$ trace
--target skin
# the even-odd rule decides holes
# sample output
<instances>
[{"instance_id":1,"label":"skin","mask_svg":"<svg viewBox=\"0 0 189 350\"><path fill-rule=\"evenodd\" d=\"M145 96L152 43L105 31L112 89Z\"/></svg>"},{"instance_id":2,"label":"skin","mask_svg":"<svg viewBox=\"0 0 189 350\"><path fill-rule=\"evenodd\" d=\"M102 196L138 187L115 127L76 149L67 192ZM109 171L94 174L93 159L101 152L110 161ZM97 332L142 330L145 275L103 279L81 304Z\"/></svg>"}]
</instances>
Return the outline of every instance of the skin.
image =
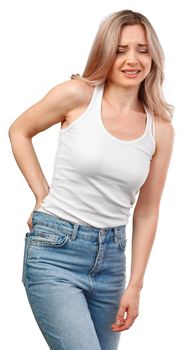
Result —
<instances>
[{"instance_id":1,"label":"skin","mask_svg":"<svg viewBox=\"0 0 189 350\"><path fill-rule=\"evenodd\" d=\"M132 255L130 280L127 287L121 298L116 318L122 321L122 326L112 324L112 331L120 332L129 329L139 314L139 306L140 292L143 286L143 279L156 231L160 202L166 178L173 147L174 130L172 124L160 118L156 118L155 124L156 136L156 152L152 158L148 177L142 187L136 204L133 216ZM32 216L33 210L38 209L42 201L47 194L50 188L44 175L32 144L32 139L35 135L60 122L63 128L68 126L85 111L92 97L94 88L81 81L69 80L56 86L51 90L38 102L28 109L12 123L9 129L9 135L14 156L17 163L35 197L35 205L27 222L30 229L32 228ZM140 25L123 27L120 45L127 45L127 49L117 53L116 59L109 73L108 80L104 93L102 104L102 115L104 123L115 136L125 139L139 137L144 131L145 115L143 107L138 99L138 91L141 83L149 73L152 61L149 53L139 52L139 43L147 43L144 28ZM121 69L133 68L142 69L137 79L127 79Z\"/></svg>"},{"instance_id":2,"label":"skin","mask_svg":"<svg viewBox=\"0 0 189 350\"><path fill-rule=\"evenodd\" d=\"M123 113L127 114L133 110L141 110L141 106L140 102L138 98L138 93L140 86L141 82L145 79L150 72L151 68L152 60L151 56L149 52L148 46L138 46L143 44L148 45L144 28L140 25L133 25L129 26L125 26L122 31L117 51L117 55L115 60L112 66L108 76L108 82L105 97L111 101L112 105ZM142 70L136 78L127 78L122 71L126 69L131 69Z\"/></svg>"}]
</instances>

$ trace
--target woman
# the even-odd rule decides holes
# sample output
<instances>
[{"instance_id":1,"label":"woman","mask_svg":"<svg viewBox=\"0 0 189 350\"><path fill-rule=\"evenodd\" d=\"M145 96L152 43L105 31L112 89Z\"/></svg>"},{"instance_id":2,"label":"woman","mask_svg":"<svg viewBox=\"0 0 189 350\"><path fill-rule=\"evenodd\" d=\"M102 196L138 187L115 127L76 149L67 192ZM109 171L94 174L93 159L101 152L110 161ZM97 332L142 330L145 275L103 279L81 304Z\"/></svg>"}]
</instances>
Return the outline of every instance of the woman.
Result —
<instances>
[{"instance_id":1,"label":"woman","mask_svg":"<svg viewBox=\"0 0 189 350\"><path fill-rule=\"evenodd\" d=\"M30 230L26 235L23 272L23 281L34 316L51 350L69 349L112 350L118 349L121 331L129 329L138 315L140 292L143 286L144 275L156 232L160 202L165 182L173 146L174 130L171 122L173 107L166 102L163 96L162 85L164 77L163 68L163 52L156 33L148 19L141 14L128 10L113 13L101 23L89 56L83 75L72 75L72 79L56 86L40 101L28 109L10 126L9 135L15 159L36 198L36 204L27 222ZM59 122L61 126L53 173L52 183L49 187L41 168L32 145L32 137ZM125 289L126 275L126 228L132 207L136 201L133 218L132 255L130 281Z\"/></svg>"}]
</instances>

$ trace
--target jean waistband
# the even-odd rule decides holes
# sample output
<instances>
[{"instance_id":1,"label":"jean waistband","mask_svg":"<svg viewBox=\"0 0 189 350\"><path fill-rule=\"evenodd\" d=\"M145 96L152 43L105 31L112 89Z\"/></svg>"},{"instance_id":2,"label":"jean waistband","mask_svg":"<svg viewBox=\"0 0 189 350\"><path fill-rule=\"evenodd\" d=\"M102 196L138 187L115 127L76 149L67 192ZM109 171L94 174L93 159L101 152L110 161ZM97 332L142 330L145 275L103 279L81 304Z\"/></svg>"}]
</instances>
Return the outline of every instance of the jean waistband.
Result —
<instances>
[{"instance_id":1,"label":"jean waistband","mask_svg":"<svg viewBox=\"0 0 189 350\"><path fill-rule=\"evenodd\" d=\"M99 233L104 235L107 236L114 236L114 239L117 240L126 238L126 225L122 225L114 227L110 227L100 228L87 226L80 224L71 222L63 219L43 212L37 211L34 210L32 214L32 223L33 227L37 224L45 225L46 226L61 232L62 231L72 232L76 234L80 234L81 235L87 239L96 240L98 237Z\"/></svg>"}]
</instances>

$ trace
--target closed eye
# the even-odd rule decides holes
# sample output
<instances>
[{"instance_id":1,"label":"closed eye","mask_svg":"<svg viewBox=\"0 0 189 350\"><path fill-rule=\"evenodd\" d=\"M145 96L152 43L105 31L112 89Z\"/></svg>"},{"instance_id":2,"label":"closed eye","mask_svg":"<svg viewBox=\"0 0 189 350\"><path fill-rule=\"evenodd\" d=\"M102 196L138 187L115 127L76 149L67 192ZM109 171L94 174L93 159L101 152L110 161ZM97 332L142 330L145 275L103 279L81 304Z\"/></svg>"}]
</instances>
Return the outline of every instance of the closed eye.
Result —
<instances>
[{"instance_id":1,"label":"closed eye","mask_svg":"<svg viewBox=\"0 0 189 350\"><path fill-rule=\"evenodd\" d=\"M117 54L125 53L129 50L117 50L116 53ZM136 50L140 53L148 53L148 50Z\"/></svg>"}]
</instances>

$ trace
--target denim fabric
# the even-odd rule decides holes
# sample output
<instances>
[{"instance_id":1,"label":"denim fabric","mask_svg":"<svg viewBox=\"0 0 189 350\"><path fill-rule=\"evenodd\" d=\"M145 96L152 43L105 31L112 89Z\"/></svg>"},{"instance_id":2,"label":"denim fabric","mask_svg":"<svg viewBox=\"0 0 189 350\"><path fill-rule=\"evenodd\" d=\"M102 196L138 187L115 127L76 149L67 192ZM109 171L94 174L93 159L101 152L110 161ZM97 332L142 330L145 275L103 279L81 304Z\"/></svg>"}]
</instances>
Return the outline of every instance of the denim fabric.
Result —
<instances>
[{"instance_id":1,"label":"denim fabric","mask_svg":"<svg viewBox=\"0 0 189 350\"><path fill-rule=\"evenodd\" d=\"M26 233L22 279L33 314L39 327L51 350L117 350L121 333L112 331L111 326L115 321L120 299L125 289L126 277L126 257L125 253L126 243L126 226L99 228L86 226L73 223L40 211L34 211L32 217L32 230Z\"/></svg>"}]
</instances>

